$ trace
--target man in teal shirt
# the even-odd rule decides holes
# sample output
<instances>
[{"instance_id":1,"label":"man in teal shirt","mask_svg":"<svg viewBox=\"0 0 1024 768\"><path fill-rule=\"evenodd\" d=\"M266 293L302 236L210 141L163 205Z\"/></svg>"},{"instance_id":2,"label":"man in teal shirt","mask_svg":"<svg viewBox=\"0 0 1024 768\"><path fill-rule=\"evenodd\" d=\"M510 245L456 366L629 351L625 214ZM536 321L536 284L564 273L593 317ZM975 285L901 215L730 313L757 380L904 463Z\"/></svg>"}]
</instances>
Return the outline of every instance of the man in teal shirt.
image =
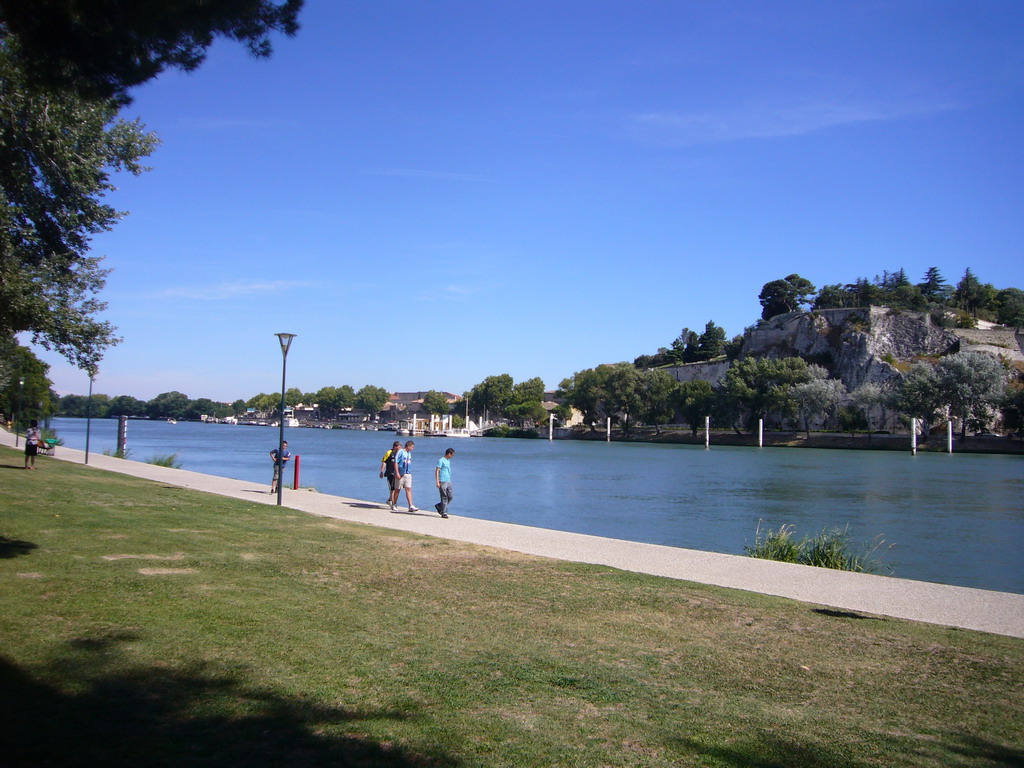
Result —
<instances>
[{"instance_id":1,"label":"man in teal shirt","mask_svg":"<svg viewBox=\"0 0 1024 768\"><path fill-rule=\"evenodd\" d=\"M451 466L450 461L455 452L451 447L445 451L444 456L438 460L435 470L435 483L439 491L440 497L440 502L434 506L442 518L448 518L447 507L453 499L451 477Z\"/></svg>"}]
</instances>

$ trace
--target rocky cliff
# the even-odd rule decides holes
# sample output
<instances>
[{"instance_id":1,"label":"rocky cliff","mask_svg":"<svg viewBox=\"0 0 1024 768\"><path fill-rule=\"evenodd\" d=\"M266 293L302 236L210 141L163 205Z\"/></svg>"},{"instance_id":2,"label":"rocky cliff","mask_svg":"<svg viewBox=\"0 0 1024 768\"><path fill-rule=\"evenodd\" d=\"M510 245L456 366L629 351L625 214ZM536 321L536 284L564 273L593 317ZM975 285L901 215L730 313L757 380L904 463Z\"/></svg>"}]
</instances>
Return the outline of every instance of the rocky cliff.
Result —
<instances>
[{"instance_id":1,"label":"rocky cliff","mask_svg":"<svg viewBox=\"0 0 1024 768\"><path fill-rule=\"evenodd\" d=\"M761 326L748 332L740 356L778 358L798 356L828 368L834 378L841 379L850 392L865 382L883 384L901 375L894 363L910 361L924 357L935 357L958 351L961 339L951 331L937 326L927 314L879 307L789 313L772 318Z\"/></svg>"},{"instance_id":2,"label":"rocky cliff","mask_svg":"<svg viewBox=\"0 0 1024 768\"><path fill-rule=\"evenodd\" d=\"M980 351L1014 362L1024 363L1024 334L999 326L975 329L946 329L937 325L929 314L881 307L796 312L776 316L747 332L740 354L741 358L782 358L796 356L827 368L833 377L841 380L851 392L865 382L883 384L901 377L908 364L923 359L931 359L961 351ZM687 364L666 369L679 381L705 380L715 384L723 378L731 363L723 359L713 361Z\"/></svg>"}]
</instances>

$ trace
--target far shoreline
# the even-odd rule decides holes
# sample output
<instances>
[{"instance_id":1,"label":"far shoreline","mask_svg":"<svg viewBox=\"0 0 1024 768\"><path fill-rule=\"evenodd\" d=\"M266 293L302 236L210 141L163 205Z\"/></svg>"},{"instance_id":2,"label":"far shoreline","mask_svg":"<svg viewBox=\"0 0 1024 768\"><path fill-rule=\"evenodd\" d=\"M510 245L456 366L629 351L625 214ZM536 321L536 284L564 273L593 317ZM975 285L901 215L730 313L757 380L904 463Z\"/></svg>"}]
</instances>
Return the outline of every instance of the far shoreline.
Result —
<instances>
[{"instance_id":1,"label":"far shoreline","mask_svg":"<svg viewBox=\"0 0 1024 768\"><path fill-rule=\"evenodd\" d=\"M901 451L911 453L910 434L861 434L812 432L809 436L805 432L782 431L764 431L762 447ZM627 435L620 430L612 430L611 441L697 445L702 446L706 443L703 429L695 435L689 430L662 428L659 434L647 426L633 430ZM953 441L953 453L973 453L1019 455L1024 454L1024 441L1003 436L968 436L962 439L955 433ZM758 447L756 434L738 434L731 430L710 432L710 446ZM928 437L917 436L917 452L947 453L947 438L945 433L939 434L933 431ZM569 439L596 441L608 440L605 430L588 431L574 433Z\"/></svg>"}]
</instances>

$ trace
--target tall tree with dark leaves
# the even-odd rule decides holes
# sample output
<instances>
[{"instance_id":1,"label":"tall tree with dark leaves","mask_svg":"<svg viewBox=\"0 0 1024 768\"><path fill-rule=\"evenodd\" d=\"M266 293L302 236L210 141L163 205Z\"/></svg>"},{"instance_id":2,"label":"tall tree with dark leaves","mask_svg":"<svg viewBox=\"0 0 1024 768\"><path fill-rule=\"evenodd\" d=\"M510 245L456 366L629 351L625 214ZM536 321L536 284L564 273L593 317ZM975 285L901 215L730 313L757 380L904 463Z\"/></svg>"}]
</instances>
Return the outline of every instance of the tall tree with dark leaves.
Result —
<instances>
[{"instance_id":1,"label":"tall tree with dark leaves","mask_svg":"<svg viewBox=\"0 0 1024 768\"><path fill-rule=\"evenodd\" d=\"M191 72L201 65L209 47L218 36L243 43L255 57L266 58L272 53L271 32L292 36L298 31L297 17L304 0L287 0L278 4L269 0L77 0L0 0L0 35L15 37L20 41L17 55L33 88L64 90L73 89L86 98L127 103L129 89L153 78L169 67Z\"/></svg>"},{"instance_id":2,"label":"tall tree with dark leaves","mask_svg":"<svg viewBox=\"0 0 1024 768\"><path fill-rule=\"evenodd\" d=\"M763 286L759 298L762 308L762 318L766 319L784 313L799 311L817 291L811 282L797 274L792 274L782 279L771 281Z\"/></svg>"},{"instance_id":3,"label":"tall tree with dark leaves","mask_svg":"<svg viewBox=\"0 0 1024 768\"><path fill-rule=\"evenodd\" d=\"M59 353L83 369L94 370L103 350L116 342L113 325L98 318L106 305L95 297L104 286L107 273L99 258L89 255L91 236L109 230L123 214L102 200L114 187L110 179L113 171L143 172L141 162L158 143L139 123L118 119L114 102L84 99L73 92L43 92L30 89L12 51L18 45L9 39L0 39L0 334L7 336L30 331L34 343Z\"/></svg>"}]
</instances>

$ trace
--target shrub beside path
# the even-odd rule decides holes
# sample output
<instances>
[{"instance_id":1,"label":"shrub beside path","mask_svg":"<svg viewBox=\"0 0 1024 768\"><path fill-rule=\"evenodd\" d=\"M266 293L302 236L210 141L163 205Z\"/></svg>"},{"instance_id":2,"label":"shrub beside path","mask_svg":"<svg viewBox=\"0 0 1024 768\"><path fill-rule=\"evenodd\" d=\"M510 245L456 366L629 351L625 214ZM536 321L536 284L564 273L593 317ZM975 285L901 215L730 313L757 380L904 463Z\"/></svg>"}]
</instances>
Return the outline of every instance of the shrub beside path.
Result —
<instances>
[{"instance_id":1,"label":"shrub beside path","mask_svg":"<svg viewBox=\"0 0 1024 768\"><path fill-rule=\"evenodd\" d=\"M285 490L283 501L288 508L316 515L569 561L603 565L630 571L783 597L845 611L891 617L1024 638L1024 595L954 586L868 574L845 572L738 556L606 538L451 515L447 521L428 511L411 514L390 512L384 504L304 491ZM220 477L91 453L89 466L199 491L274 505L277 497L269 493L269 485ZM58 446L55 459L84 464L84 452ZM0 444L14 446L14 435L0 431Z\"/></svg>"}]
</instances>

